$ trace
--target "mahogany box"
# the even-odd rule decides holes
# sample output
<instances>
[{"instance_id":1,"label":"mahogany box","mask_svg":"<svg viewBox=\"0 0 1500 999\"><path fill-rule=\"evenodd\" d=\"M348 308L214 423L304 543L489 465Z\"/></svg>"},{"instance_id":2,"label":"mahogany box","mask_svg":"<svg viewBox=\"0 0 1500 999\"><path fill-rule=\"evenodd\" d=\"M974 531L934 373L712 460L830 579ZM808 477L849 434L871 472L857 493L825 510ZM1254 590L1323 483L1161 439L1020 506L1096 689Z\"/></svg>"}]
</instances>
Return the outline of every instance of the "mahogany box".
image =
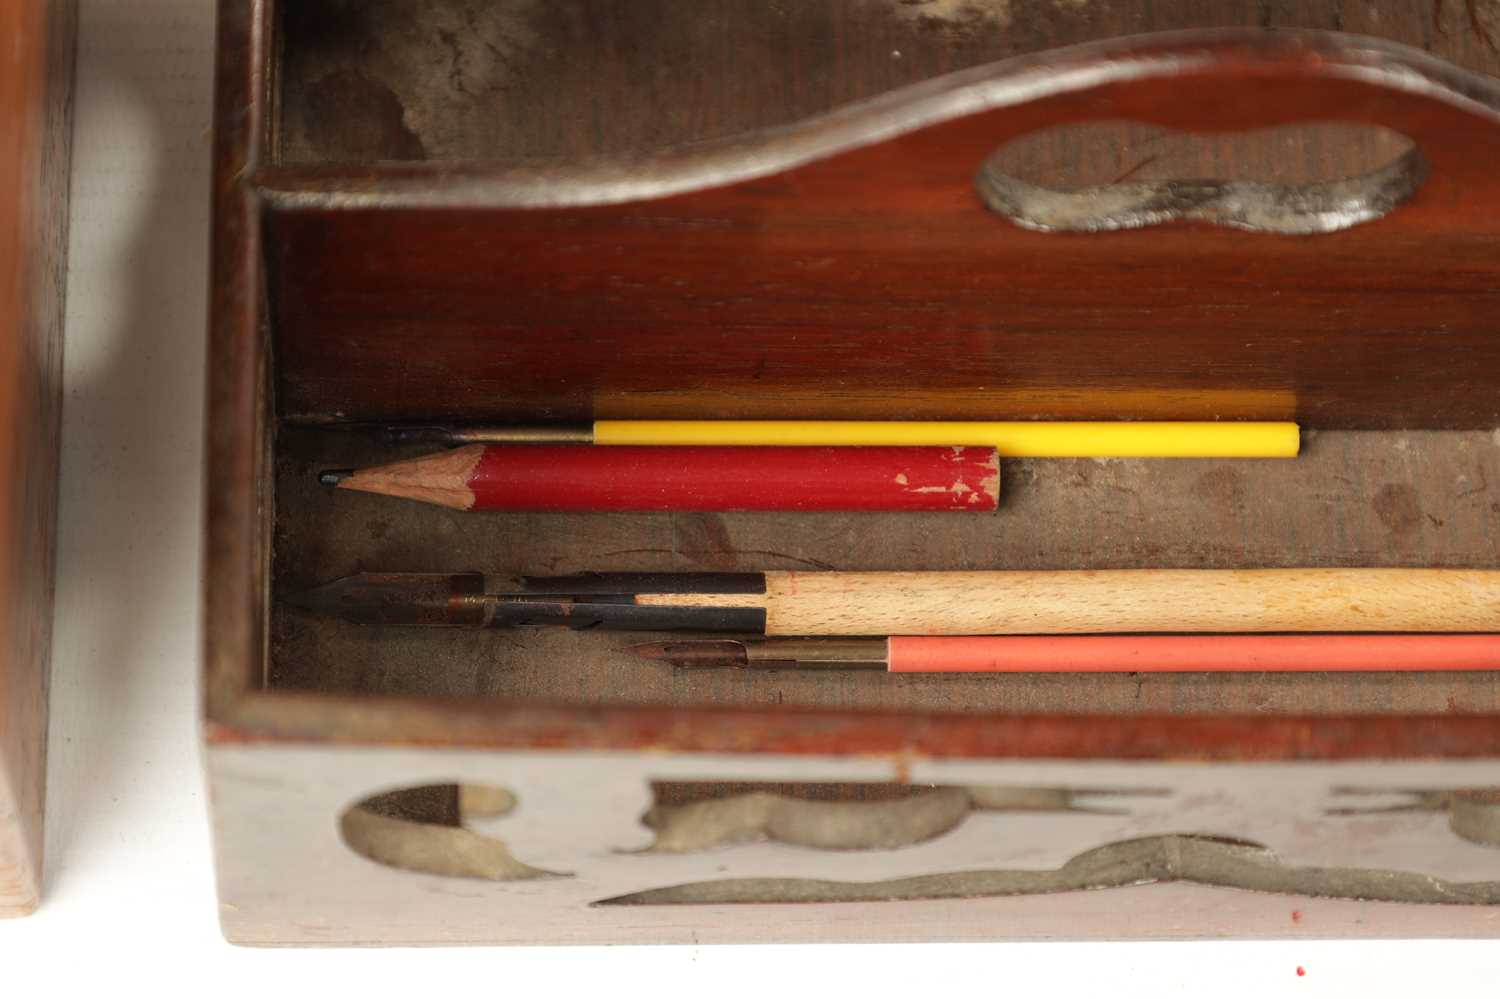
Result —
<instances>
[{"instance_id":1,"label":"mahogany box","mask_svg":"<svg viewBox=\"0 0 1500 999\"><path fill-rule=\"evenodd\" d=\"M5 53L0 65L0 225L0 918L30 913L40 900L46 764L48 673L52 621L67 239L69 162L76 4L70 0L9 0L0 6L0 35Z\"/></svg>"},{"instance_id":2,"label":"mahogany box","mask_svg":"<svg viewBox=\"0 0 1500 999\"><path fill-rule=\"evenodd\" d=\"M320 618L285 604L285 594L361 570L560 574L583 571L1352 566L1495 567L1500 508L1500 26L1486 5L1219 0L1092 3L876 0L553 0L221 0L218 48L203 722L224 932L246 945L1494 934L1500 926L1500 692L1494 673L1145 674L957 676L674 670L623 653L624 637L593 632L373 628ZM423 450L383 445L370 426L429 421L540 423L647 418L1297 419L1306 429L1296 461L1007 460L1000 512L991 514L473 514L320 488L315 473Z\"/></svg>"}]
</instances>

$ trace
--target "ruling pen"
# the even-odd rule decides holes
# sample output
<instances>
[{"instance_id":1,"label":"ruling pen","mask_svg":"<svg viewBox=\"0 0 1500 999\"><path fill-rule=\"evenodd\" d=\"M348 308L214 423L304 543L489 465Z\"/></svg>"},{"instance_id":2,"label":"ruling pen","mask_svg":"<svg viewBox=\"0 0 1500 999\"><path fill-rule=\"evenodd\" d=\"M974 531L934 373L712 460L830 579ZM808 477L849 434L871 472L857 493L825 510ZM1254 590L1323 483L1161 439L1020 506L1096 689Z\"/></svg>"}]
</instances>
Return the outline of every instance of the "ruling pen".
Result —
<instances>
[{"instance_id":1,"label":"ruling pen","mask_svg":"<svg viewBox=\"0 0 1500 999\"><path fill-rule=\"evenodd\" d=\"M1271 569L864 572L602 573L489 580L482 574L360 573L284 598L288 604L364 624L481 627L537 625L634 630L682 630L776 636L1067 634L1071 633L1500 632L1500 570L1345 568Z\"/></svg>"}]
</instances>

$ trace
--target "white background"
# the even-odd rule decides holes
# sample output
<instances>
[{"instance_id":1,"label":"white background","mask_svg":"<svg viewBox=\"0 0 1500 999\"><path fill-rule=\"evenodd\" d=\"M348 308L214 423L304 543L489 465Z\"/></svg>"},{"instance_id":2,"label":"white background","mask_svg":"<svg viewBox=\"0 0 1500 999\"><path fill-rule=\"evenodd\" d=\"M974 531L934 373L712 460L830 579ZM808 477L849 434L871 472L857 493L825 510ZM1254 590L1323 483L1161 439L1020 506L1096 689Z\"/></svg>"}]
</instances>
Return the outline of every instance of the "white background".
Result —
<instances>
[{"instance_id":1,"label":"white background","mask_svg":"<svg viewBox=\"0 0 1500 999\"><path fill-rule=\"evenodd\" d=\"M213 19L212 0L82 0L72 204L62 499L50 748L46 897L36 916L0 924L0 997L54 994L60 988L201 990L215 996L340 994L354 987L369 996L455 989L484 995L683 993L871 996L957 990L990 994L1206 996L1492 996L1500 992L1500 944L1450 941L834 947L699 947L454 950L252 950L229 947L219 936L196 723L204 337L206 308Z\"/></svg>"}]
</instances>

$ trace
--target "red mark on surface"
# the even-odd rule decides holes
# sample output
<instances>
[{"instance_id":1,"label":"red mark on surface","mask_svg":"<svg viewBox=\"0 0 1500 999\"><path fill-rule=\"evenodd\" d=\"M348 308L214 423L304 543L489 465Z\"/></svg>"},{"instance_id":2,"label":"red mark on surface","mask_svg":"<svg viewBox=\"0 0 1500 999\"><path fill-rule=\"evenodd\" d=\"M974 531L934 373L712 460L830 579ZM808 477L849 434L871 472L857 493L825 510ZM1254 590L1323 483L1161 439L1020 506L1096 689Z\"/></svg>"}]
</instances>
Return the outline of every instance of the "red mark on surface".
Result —
<instances>
[{"instance_id":1,"label":"red mark on surface","mask_svg":"<svg viewBox=\"0 0 1500 999\"><path fill-rule=\"evenodd\" d=\"M1300 965L1296 967L1296 974L1299 978L1305 976L1306 972L1304 967Z\"/></svg>"},{"instance_id":2,"label":"red mark on surface","mask_svg":"<svg viewBox=\"0 0 1500 999\"><path fill-rule=\"evenodd\" d=\"M1302 918L1302 914L1300 910L1292 910L1291 915L1291 919L1294 924L1300 924Z\"/></svg>"}]
</instances>

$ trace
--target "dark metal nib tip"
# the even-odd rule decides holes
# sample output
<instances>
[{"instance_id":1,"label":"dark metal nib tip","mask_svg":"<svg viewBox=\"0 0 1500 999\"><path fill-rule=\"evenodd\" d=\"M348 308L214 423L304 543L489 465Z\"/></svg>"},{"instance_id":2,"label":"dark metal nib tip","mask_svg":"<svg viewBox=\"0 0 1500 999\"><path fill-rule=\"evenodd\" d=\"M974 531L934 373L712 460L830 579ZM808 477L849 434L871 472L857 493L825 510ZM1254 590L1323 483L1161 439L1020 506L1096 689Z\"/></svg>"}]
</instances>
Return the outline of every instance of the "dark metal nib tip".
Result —
<instances>
[{"instance_id":1,"label":"dark metal nib tip","mask_svg":"<svg viewBox=\"0 0 1500 999\"><path fill-rule=\"evenodd\" d=\"M690 640L642 643L629 646L624 650L648 660L667 663L679 669L734 667L747 665L744 643L730 640Z\"/></svg>"},{"instance_id":2,"label":"dark metal nib tip","mask_svg":"<svg viewBox=\"0 0 1500 999\"><path fill-rule=\"evenodd\" d=\"M344 577L333 581L295 592L282 594L279 598L280 603L305 611L321 614L338 614L342 608L342 602L350 587L351 580L358 577Z\"/></svg>"},{"instance_id":3,"label":"dark metal nib tip","mask_svg":"<svg viewBox=\"0 0 1500 999\"><path fill-rule=\"evenodd\" d=\"M305 611L317 611L323 609L323 602L318 599L318 587L311 590L305 590L283 595L280 599L283 604Z\"/></svg>"},{"instance_id":4,"label":"dark metal nib tip","mask_svg":"<svg viewBox=\"0 0 1500 999\"><path fill-rule=\"evenodd\" d=\"M319 483L325 486L335 487L351 477L355 471L351 469L325 470L319 474Z\"/></svg>"},{"instance_id":5,"label":"dark metal nib tip","mask_svg":"<svg viewBox=\"0 0 1500 999\"><path fill-rule=\"evenodd\" d=\"M452 433L449 428L441 426L392 426L385 429L384 433L386 441L393 444L412 443L451 443Z\"/></svg>"}]
</instances>

